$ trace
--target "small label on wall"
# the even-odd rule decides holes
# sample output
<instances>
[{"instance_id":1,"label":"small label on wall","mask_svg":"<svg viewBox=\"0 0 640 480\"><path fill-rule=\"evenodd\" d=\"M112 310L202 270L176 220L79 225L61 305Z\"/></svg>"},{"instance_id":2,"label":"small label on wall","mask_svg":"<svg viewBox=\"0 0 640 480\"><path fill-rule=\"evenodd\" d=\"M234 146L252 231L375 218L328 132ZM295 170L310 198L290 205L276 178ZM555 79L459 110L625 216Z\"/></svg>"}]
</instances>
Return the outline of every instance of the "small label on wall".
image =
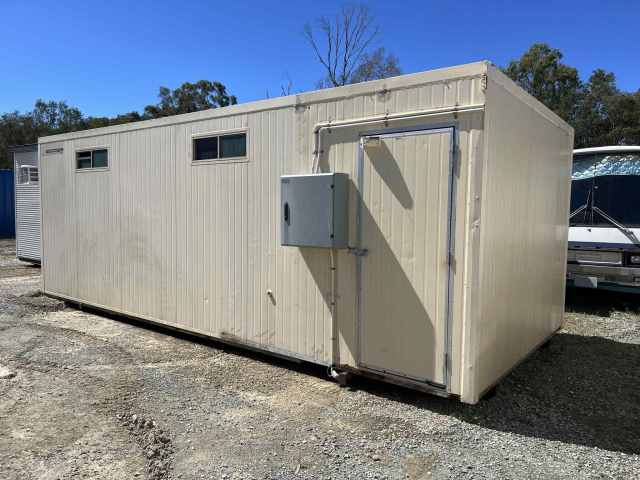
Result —
<instances>
[{"instance_id":1,"label":"small label on wall","mask_svg":"<svg viewBox=\"0 0 640 480\"><path fill-rule=\"evenodd\" d=\"M61 146L60 148L56 148L48 149L45 150L45 154L50 154L61 153L63 152L63 148Z\"/></svg>"}]
</instances>

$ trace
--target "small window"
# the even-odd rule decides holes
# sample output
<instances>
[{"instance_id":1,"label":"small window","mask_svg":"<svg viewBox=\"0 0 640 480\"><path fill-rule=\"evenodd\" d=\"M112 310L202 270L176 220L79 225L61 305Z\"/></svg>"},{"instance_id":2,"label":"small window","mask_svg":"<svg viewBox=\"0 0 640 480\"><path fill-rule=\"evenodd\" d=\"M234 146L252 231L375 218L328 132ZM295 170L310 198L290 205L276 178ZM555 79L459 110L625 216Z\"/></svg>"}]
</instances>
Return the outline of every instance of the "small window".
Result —
<instances>
[{"instance_id":1,"label":"small window","mask_svg":"<svg viewBox=\"0 0 640 480\"><path fill-rule=\"evenodd\" d=\"M77 155L77 168L80 169L91 168L92 164L92 154L89 150L89 152L78 152Z\"/></svg>"},{"instance_id":2,"label":"small window","mask_svg":"<svg viewBox=\"0 0 640 480\"><path fill-rule=\"evenodd\" d=\"M96 150L92 152L92 168L105 168L108 166L107 157L107 150Z\"/></svg>"},{"instance_id":3,"label":"small window","mask_svg":"<svg viewBox=\"0 0 640 480\"><path fill-rule=\"evenodd\" d=\"M194 140L194 160L200 161L201 160L210 160L218 158L218 137L207 137L205 138L198 138Z\"/></svg>"},{"instance_id":4,"label":"small window","mask_svg":"<svg viewBox=\"0 0 640 480\"><path fill-rule=\"evenodd\" d=\"M226 135L220 137L220 158L242 157L246 156L246 134L237 134L235 135Z\"/></svg>"},{"instance_id":5,"label":"small window","mask_svg":"<svg viewBox=\"0 0 640 480\"><path fill-rule=\"evenodd\" d=\"M29 165L24 165L19 167L18 176L18 184L34 184L39 182L39 176L38 167Z\"/></svg>"},{"instance_id":6,"label":"small window","mask_svg":"<svg viewBox=\"0 0 640 480\"><path fill-rule=\"evenodd\" d=\"M196 161L226 159L241 158L246 157L246 133L233 134L213 136L197 138L193 139L193 160Z\"/></svg>"},{"instance_id":7,"label":"small window","mask_svg":"<svg viewBox=\"0 0 640 480\"><path fill-rule=\"evenodd\" d=\"M76 155L77 169L108 168L108 153L107 149L96 149L98 150L93 150L77 152Z\"/></svg>"}]
</instances>

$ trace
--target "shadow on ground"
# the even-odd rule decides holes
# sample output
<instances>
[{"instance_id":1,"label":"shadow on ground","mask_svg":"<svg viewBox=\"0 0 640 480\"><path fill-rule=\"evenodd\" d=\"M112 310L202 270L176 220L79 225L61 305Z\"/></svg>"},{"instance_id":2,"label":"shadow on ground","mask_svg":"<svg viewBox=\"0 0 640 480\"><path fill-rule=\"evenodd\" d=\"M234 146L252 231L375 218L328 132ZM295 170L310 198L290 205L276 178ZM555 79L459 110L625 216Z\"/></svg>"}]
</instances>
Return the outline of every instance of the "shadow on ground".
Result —
<instances>
[{"instance_id":1,"label":"shadow on ground","mask_svg":"<svg viewBox=\"0 0 640 480\"><path fill-rule=\"evenodd\" d=\"M356 387L378 395L443 414L454 416L460 420L494 430L544 439L633 454L640 454L640 350L640 345L621 343L599 337L588 337L570 334L557 334L547 347L539 351L505 378L492 398L484 399L477 405L471 406L448 400L429 397L408 390L392 389L384 385L358 379Z\"/></svg>"},{"instance_id":2,"label":"shadow on ground","mask_svg":"<svg viewBox=\"0 0 640 480\"><path fill-rule=\"evenodd\" d=\"M633 313L640 313L640 293L636 294L604 290L600 290L580 288L567 288L566 295L566 312L579 313L608 317L615 311L625 311Z\"/></svg>"},{"instance_id":3,"label":"shadow on ground","mask_svg":"<svg viewBox=\"0 0 640 480\"><path fill-rule=\"evenodd\" d=\"M640 345L618 342L601 337L560 333L553 337L546 347L540 349L501 382L494 396L474 406L462 404L455 399L444 399L422 393L359 377L352 378L350 388L437 413L451 416L468 423L497 431L633 454L640 452ZM212 340L107 313L99 312L104 316L194 341L233 353L310 375L327 378L325 368L303 362L297 363Z\"/></svg>"},{"instance_id":4,"label":"shadow on ground","mask_svg":"<svg viewBox=\"0 0 640 480\"><path fill-rule=\"evenodd\" d=\"M538 350L499 384L495 396L482 400L478 405L472 406L358 378L353 386L374 394L442 414L454 416L459 420L494 430L543 439L633 454L640 454L640 344L619 342L602 336L589 336L563 332L554 336L546 347ZM599 290L567 289L566 313L600 316L607 322L616 320L611 315L616 312L640 313L640 295ZM598 333L590 317L581 317L582 329Z\"/></svg>"}]
</instances>

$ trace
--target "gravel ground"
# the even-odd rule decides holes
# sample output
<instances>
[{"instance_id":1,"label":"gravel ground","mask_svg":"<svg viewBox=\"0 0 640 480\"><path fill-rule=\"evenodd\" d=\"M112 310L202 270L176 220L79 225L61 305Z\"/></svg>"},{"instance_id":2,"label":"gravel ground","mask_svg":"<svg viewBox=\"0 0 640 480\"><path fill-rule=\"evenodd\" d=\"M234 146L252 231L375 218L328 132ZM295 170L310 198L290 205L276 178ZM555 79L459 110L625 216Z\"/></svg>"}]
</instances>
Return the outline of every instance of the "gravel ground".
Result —
<instances>
[{"instance_id":1,"label":"gravel ground","mask_svg":"<svg viewBox=\"0 0 640 480\"><path fill-rule=\"evenodd\" d=\"M13 259L13 242L0 241L0 479L212 479L292 479L571 478L638 478L640 474L640 314L634 297L588 292L569 292L566 328L504 380L493 397L474 407L359 378L346 390L327 380L323 369L304 364L294 364L134 323L64 307L63 303L38 295L39 271Z\"/></svg>"}]
</instances>

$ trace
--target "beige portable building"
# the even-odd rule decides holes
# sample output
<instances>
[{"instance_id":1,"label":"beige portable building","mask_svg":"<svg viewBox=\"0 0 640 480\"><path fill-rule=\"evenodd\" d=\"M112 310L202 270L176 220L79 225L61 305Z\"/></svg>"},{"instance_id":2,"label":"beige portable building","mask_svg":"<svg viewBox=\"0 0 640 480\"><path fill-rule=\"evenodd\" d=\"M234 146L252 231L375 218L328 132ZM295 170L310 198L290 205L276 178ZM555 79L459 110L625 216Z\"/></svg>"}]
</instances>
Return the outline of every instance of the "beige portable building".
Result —
<instances>
[{"instance_id":1,"label":"beige portable building","mask_svg":"<svg viewBox=\"0 0 640 480\"><path fill-rule=\"evenodd\" d=\"M50 295L240 345L361 374L473 403L561 326L563 315L573 129L486 61L461 66L153 120L40 138L43 225L43 291ZM282 231L291 221L287 203L281 195L282 176L307 176L337 171L348 175L346 198L334 197L332 214L346 218L345 235L347 248L320 248L283 245ZM324 226L320 218L309 227ZM294 205L293 219L301 219Z\"/></svg>"}]
</instances>

